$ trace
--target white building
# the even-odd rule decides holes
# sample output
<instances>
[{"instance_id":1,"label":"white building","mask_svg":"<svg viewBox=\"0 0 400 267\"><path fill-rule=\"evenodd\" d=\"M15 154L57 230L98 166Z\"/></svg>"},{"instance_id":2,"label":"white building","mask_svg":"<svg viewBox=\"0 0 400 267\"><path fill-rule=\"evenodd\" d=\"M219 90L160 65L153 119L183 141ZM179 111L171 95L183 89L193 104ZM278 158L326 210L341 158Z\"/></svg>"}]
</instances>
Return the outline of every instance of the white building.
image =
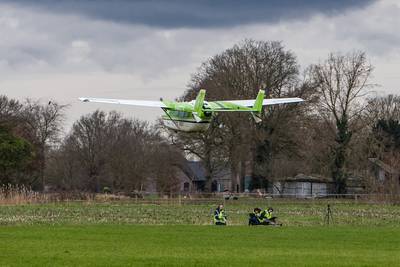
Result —
<instances>
[{"instance_id":1,"label":"white building","mask_svg":"<svg viewBox=\"0 0 400 267\"><path fill-rule=\"evenodd\" d=\"M303 174L299 174L294 177L272 182L272 190L268 190L275 195L279 195L285 197L307 198L314 197L324 197L331 193L332 193L333 183L329 178L309 176Z\"/></svg>"}]
</instances>

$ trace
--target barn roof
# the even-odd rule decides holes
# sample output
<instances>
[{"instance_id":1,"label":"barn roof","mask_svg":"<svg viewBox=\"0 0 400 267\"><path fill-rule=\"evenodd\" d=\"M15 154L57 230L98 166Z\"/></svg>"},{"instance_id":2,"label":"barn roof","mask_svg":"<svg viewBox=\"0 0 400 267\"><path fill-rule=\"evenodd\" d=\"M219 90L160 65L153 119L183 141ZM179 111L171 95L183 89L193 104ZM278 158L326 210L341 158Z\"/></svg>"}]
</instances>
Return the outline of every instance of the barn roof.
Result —
<instances>
[{"instance_id":1,"label":"barn roof","mask_svg":"<svg viewBox=\"0 0 400 267\"><path fill-rule=\"evenodd\" d=\"M200 161L188 161L187 164L193 176L193 180L196 181L205 181L206 179L206 173L205 169L203 165Z\"/></svg>"},{"instance_id":2,"label":"barn roof","mask_svg":"<svg viewBox=\"0 0 400 267\"><path fill-rule=\"evenodd\" d=\"M200 161L186 161L184 165L185 166L181 166L182 171L193 181L199 182L204 181L206 181L206 170L202 162ZM212 175L214 179L220 179L225 176L229 175L230 171L226 168L221 168L219 169L214 171Z\"/></svg>"},{"instance_id":3,"label":"barn roof","mask_svg":"<svg viewBox=\"0 0 400 267\"><path fill-rule=\"evenodd\" d=\"M369 158L369 161L373 163L373 164L377 166L386 172L390 174L398 174L399 172L399 170L397 170L389 165L385 163L377 158Z\"/></svg>"},{"instance_id":4,"label":"barn roof","mask_svg":"<svg viewBox=\"0 0 400 267\"><path fill-rule=\"evenodd\" d=\"M331 183L333 182L331 178L321 176L313 175L308 175L302 174L300 173L293 177L292 177L281 179L281 181L290 182L305 182L322 183Z\"/></svg>"}]
</instances>

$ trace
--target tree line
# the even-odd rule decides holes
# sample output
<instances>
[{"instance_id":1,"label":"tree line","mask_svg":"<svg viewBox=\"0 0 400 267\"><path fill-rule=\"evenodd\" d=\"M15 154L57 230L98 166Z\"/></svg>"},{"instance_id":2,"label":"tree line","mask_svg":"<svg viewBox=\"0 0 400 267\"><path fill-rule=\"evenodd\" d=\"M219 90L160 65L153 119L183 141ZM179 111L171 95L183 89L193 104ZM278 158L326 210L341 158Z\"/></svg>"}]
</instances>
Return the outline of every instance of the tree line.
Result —
<instances>
[{"instance_id":1,"label":"tree line","mask_svg":"<svg viewBox=\"0 0 400 267\"><path fill-rule=\"evenodd\" d=\"M174 192L179 190L178 172L183 169L186 157L194 157L202 161L206 171L205 191L211 191L212 178L222 168L228 168L231 174L232 190L244 191L244 177L250 173L252 178L251 188L262 188L276 178L293 176L299 173L316 174L332 178L337 193L345 193L348 177L360 174L366 184L373 184L370 177L363 175L368 166L368 158L376 158L399 170L400 134L400 96L376 96L373 92L375 85L370 82L373 68L364 52L354 51L345 54L333 53L324 60L306 67L300 66L294 53L286 49L281 42L245 40L204 62L192 77L186 91L179 100L193 100L201 88L207 89L207 100L254 99L259 89L265 89L268 98L289 97L302 97L307 102L293 105L267 106L262 113L262 123L256 123L248 113L220 113L216 115L208 131L203 133L172 132L165 129L160 122L153 125L137 119L124 118L120 113L98 111L85 115L75 122L66 135L62 135L62 127L67 107L54 102L45 104L28 100L22 103L4 96L0 97L0 184L24 184L40 190L49 185L60 190L80 190L98 192L108 188L112 191L142 191L150 182L155 189L161 192ZM398 178L394 177L387 186L389 190L398 187ZM370 191L377 188L370 186Z\"/></svg>"}]
</instances>

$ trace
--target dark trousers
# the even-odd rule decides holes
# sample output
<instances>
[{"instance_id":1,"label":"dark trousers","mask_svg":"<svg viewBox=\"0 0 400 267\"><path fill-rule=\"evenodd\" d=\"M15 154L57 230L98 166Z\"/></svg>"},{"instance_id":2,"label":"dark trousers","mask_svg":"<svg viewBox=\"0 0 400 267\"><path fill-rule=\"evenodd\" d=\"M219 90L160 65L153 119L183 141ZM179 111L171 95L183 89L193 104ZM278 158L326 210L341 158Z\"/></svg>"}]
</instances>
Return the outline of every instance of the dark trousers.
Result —
<instances>
[{"instance_id":1,"label":"dark trousers","mask_svg":"<svg viewBox=\"0 0 400 267\"><path fill-rule=\"evenodd\" d=\"M259 225L260 223L260 222L256 216L257 215L255 215L251 213L250 215L249 213L249 220L248 224L251 225Z\"/></svg>"},{"instance_id":2,"label":"dark trousers","mask_svg":"<svg viewBox=\"0 0 400 267\"><path fill-rule=\"evenodd\" d=\"M225 226L226 224L226 222L222 222L219 221L215 222L215 225L221 225Z\"/></svg>"}]
</instances>

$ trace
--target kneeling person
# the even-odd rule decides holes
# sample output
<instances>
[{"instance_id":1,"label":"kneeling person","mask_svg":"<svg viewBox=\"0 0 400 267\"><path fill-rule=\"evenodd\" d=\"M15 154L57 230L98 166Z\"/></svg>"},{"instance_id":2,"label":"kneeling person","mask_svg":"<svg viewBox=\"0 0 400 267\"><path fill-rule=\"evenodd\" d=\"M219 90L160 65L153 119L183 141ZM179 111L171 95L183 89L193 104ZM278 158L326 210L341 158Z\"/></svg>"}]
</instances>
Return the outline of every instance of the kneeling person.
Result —
<instances>
[{"instance_id":1,"label":"kneeling person","mask_svg":"<svg viewBox=\"0 0 400 267\"><path fill-rule=\"evenodd\" d=\"M261 223L267 225L277 225L276 221L277 217L273 216L273 208L270 207L266 210L262 211L260 215Z\"/></svg>"},{"instance_id":2,"label":"kneeling person","mask_svg":"<svg viewBox=\"0 0 400 267\"><path fill-rule=\"evenodd\" d=\"M259 208L254 208L253 213L249 213L249 220L248 225L260 225L261 223L260 214L261 216L261 209Z\"/></svg>"},{"instance_id":3,"label":"kneeling person","mask_svg":"<svg viewBox=\"0 0 400 267\"><path fill-rule=\"evenodd\" d=\"M215 225L225 225L227 224L227 220L226 215L224 209L224 207L221 203L217 208L214 213L214 221Z\"/></svg>"}]
</instances>

